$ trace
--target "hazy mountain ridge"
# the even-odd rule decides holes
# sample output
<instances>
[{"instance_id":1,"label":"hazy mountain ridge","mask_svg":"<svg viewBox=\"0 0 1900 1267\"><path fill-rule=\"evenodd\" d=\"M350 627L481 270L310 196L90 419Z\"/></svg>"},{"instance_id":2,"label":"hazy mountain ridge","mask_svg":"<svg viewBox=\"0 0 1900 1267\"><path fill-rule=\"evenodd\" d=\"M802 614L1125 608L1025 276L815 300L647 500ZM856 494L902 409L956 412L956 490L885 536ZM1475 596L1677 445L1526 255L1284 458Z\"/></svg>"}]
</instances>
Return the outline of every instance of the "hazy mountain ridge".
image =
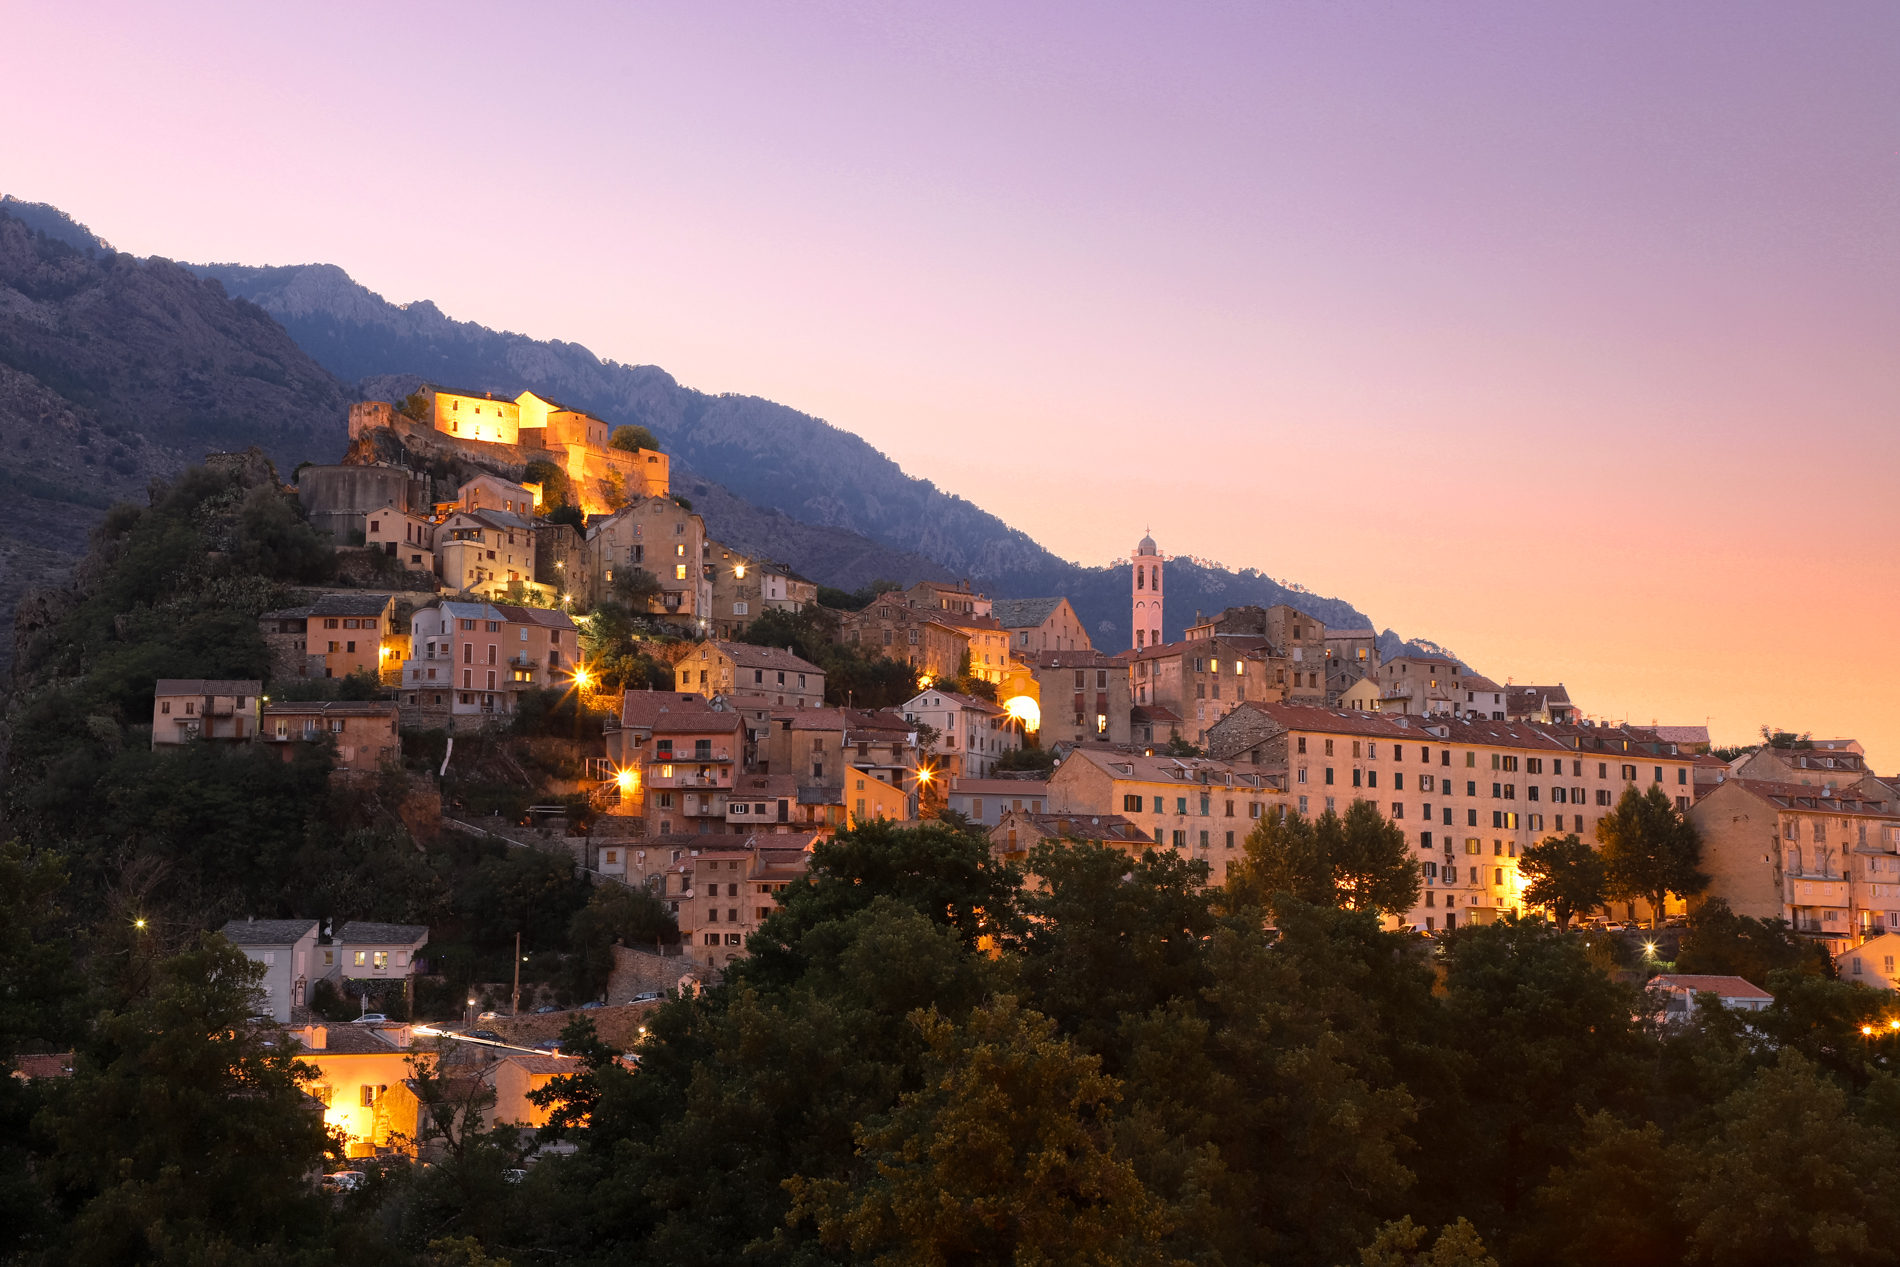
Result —
<instances>
[{"instance_id":1,"label":"hazy mountain ridge","mask_svg":"<svg viewBox=\"0 0 1900 1267\"><path fill-rule=\"evenodd\" d=\"M532 388L614 421L649 426L684 471L725 487L739 498L810 524L845 529L932 561L952 575L971 577L1000 597L1066 594L1089 625L1111 648L1127 641L1128 574L1120 568L1087 568L1061 559L997 517L906 472L861 438L781 404L750 396L712 395L682 386L662 369L601 360L580 344L541 340L451 319L427 300L398 306L367 290L334 265L256 267L220 264L193 267L272 313L315 359L369 391L386 376L412 374L459 386L511 392ZM1210 612L1231 604L1290 602L1340 627L1370 627L1373 622L1344 601L1289 591L1261 574L1207 568L1181 561L1170 566L1168 634L1176 637L1198 609Z\"/></svg>"}]
</instances>

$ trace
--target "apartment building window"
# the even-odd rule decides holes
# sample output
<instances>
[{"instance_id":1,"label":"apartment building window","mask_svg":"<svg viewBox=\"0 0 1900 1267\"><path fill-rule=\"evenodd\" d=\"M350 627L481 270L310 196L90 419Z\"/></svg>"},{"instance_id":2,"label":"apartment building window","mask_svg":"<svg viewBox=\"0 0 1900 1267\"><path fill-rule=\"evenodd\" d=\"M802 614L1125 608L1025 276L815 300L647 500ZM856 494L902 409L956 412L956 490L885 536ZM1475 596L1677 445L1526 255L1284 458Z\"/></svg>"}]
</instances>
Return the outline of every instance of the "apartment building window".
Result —
<instances>
[{"instance_id":1,"label":"apartment building window","mask_svg":"<svg viewBox=\"0 0 1900 1267\"><path fill-rule=\"evenodd\" d=\"M1353 786L1358 787L1362 786L1363 773L1359 768L1355 767L1353 771Z\"/></svg>"},{"instance_id":2,"label":"apartment building window","mask_svg":"<svg viewBox=\"0 0 1900 1267\"><path fill-rule=\"evenodd\" d=\"M1139 813L1143 808L1143 797L1139 795L1124 795L1123 800L1124 812ZM976 811L979 816L981 812L980 808ZM980 807L981 801L975 803Z\"/></svg>"},{"instance_id":3,"label":"apartment building window","mask_svg":"<svg viewBox=\"0 0 1900 1267\"><path fill-rule=\"evenodd\" d=\"M1334 756L1334 740L1328 739L1324 741L1324 755L1330 756Z\"/></svg>"},{"instance_id":4,"label":"apartment building window","mask_svg":"<svg viewBox=\"0 0 1900 1267\"><path fill-rule=\"evenodd\" d=\"M1160 814L1164 813L1164 798L1156 795L1153 799L1153 813Z\"/></svg>"},{"instance_id":5,"label":"apartment building window","mask_svg":"<svg viewBox=\"0 0 1900 1267\"><path fill-rule=\"evenodd\" d=\"M1309 811L1308 799L1305 795L1298 797L1298 812L1305 816Z\"/></svg>"},{"instance_id":6,"label":"apartment building window","mask_svg":"<svg viewBox=\"0 0 1900 1267\"><path fill-rule=\"evenodd\" d=\"M1468 818L1467 825L1470 827L1475 827L1479 825L1478 820L1479 811L1471 808L1468 812Z\"/></svg>"},{"instance_id":7,"label":"apartment building window","mask_svg":"<svg viewBox=\"0 0 1900 1267\"><path fill-rule=\"evenodd\" d=\"M1476 752L1467 752L1465 755L1465 764L1468 768L1476 766Z\"/></svg>"},{"instance_id":8,"label":"apartment building window","mask_svg":"<svg viewBox=\"0 0 1900 1267\"><path fill-rule=\"evenodd\" d=\"M1296 750L1298 754L1305 755L1307 751L1307 740L1305 736L1301 736L1296 739Z\"/></svg>"},{"instance_id":9,"label":"apartment building window","mask_svg":"<svg viewBox=\"0 0 1900 1267\"><path fill-rule=\"evenodd\" d=\"M1324 783L1331 786L1334 782L1334 767L1324 767Z\"/></svg>"},{"instance_id":10,"label":"apartment building window","mask_svg":"<svg viewBox=\"0 0 1900 1267\"><path fill-rule=\"evenodd\" d=\"M1393 802L1391 805L1391 817L1394 819L1400 819L1404 817L1404 807L1402 802Z\"/></svg>"},{"instance_id":11,"label":"apartment building window","mask_svg":"<svg viewBox=\"0 0 1900 1267\"><path fill-rule=\"evenodd\" d=\"M1622 779L1627 782L1634 782L1637 777L1637 766L1625 764L1621 767L1622 773Z\"/></svg>"},{"instance_id":12,"label":"apartment building window","mask_svg":"<svg viewBox=\"0 0 1900 1267\"><path fill-rule=\"evenodd\" d=\"M1172 832L1171 839L1173 847L1177 849L1181 849L1186 847L1186 834L1185 830L1176 830Z\"/></svg>"},{"instance_id":13,"label":"apartment building window","mask_svg":"<svg viewBox=\"0 0 1900 1267\"><path fill-rule=\"evenodd\" d=\"M1176 800L1176 808L1175 813L1179 816L1185 816L1188 812L1188 803L1186 797L1178 797Z\"/></svg>"},{"instance_id":14,"label":"apartment building window","mask_svg":"<svg viewBox=\"0 0 1900 1267\"><path fill-rule=\"evenodd\" d=\"M1393 787L1395 791L1403 791L1403 780L1404 776L1402 772L1395 772L1393 776Z\"/></svg>"}]
</instances>

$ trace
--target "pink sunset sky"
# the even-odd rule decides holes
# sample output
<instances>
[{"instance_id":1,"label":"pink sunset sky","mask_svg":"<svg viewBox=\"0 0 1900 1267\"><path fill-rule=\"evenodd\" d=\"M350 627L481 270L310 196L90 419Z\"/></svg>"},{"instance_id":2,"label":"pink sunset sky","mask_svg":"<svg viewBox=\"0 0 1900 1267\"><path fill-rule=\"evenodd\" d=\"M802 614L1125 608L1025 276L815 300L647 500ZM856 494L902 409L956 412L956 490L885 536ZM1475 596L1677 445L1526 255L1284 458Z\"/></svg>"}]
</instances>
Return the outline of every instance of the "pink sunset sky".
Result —
<instances>
[{"instance_id":1,"label":"pink sunset sky","mask_svg":"<svg viewBox=\"0 0 1900 1267\"><path fill-rule=\"evenodd\" d=\"M1262 570L1350 600L1382 626L1439 641L1498 679L1565 683L1588 713L1713 727L1718 742L1748 740L1762 723L1863 740L1879 770L1900 766L1900 711L1883 656L1896 647L1896 410L1900 394L1900 5L1881 3L1326 4L10 5L0 191L60 206L126 251L197 261L337 264L390 300L434 299L450 315L664 367L691 387L762 395L826 418L1080 563L1107 563L1150 527L1165 550Z\"/></svg>"}]
</instances>

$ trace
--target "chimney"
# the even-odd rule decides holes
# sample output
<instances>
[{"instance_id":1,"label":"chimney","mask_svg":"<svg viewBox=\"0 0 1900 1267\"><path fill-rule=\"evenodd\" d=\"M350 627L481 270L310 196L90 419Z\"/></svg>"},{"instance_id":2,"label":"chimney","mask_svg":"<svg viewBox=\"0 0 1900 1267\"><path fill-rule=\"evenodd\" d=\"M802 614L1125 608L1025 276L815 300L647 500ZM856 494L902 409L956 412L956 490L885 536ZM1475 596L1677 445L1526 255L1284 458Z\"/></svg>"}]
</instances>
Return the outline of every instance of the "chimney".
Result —
<instances>
[{"instance_id":1,"label":"chimney","mask_svg":"<svg viewBox=\"0 0 1900 1267\"><path fill-rule=\"evenodd\" d=\"M305 1028L304 1033L304 1045L311 1050L325 1050L327 1046L327 1027L313 1025Z\"/></svg>"}]
</instances>

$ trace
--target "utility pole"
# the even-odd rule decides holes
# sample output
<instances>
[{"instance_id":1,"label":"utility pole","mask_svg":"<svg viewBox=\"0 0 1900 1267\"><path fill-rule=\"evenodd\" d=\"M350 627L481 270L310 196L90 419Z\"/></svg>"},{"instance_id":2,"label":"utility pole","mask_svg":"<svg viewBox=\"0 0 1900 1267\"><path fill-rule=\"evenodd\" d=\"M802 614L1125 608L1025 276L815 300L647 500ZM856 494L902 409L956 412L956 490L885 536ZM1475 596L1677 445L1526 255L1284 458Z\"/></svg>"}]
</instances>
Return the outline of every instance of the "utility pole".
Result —
<instances>
[{"instance_id":1,"label":"utility pole","mask_svg":"<svg viewBox=\"0 0 1900 1267\"><path fill-rule=\"evenodd\" d=\"M521 934L518 930L516 937L513 992L511 1002L511 1015L519 1016L521 945Z\"/></svg>"}]
</instances>

